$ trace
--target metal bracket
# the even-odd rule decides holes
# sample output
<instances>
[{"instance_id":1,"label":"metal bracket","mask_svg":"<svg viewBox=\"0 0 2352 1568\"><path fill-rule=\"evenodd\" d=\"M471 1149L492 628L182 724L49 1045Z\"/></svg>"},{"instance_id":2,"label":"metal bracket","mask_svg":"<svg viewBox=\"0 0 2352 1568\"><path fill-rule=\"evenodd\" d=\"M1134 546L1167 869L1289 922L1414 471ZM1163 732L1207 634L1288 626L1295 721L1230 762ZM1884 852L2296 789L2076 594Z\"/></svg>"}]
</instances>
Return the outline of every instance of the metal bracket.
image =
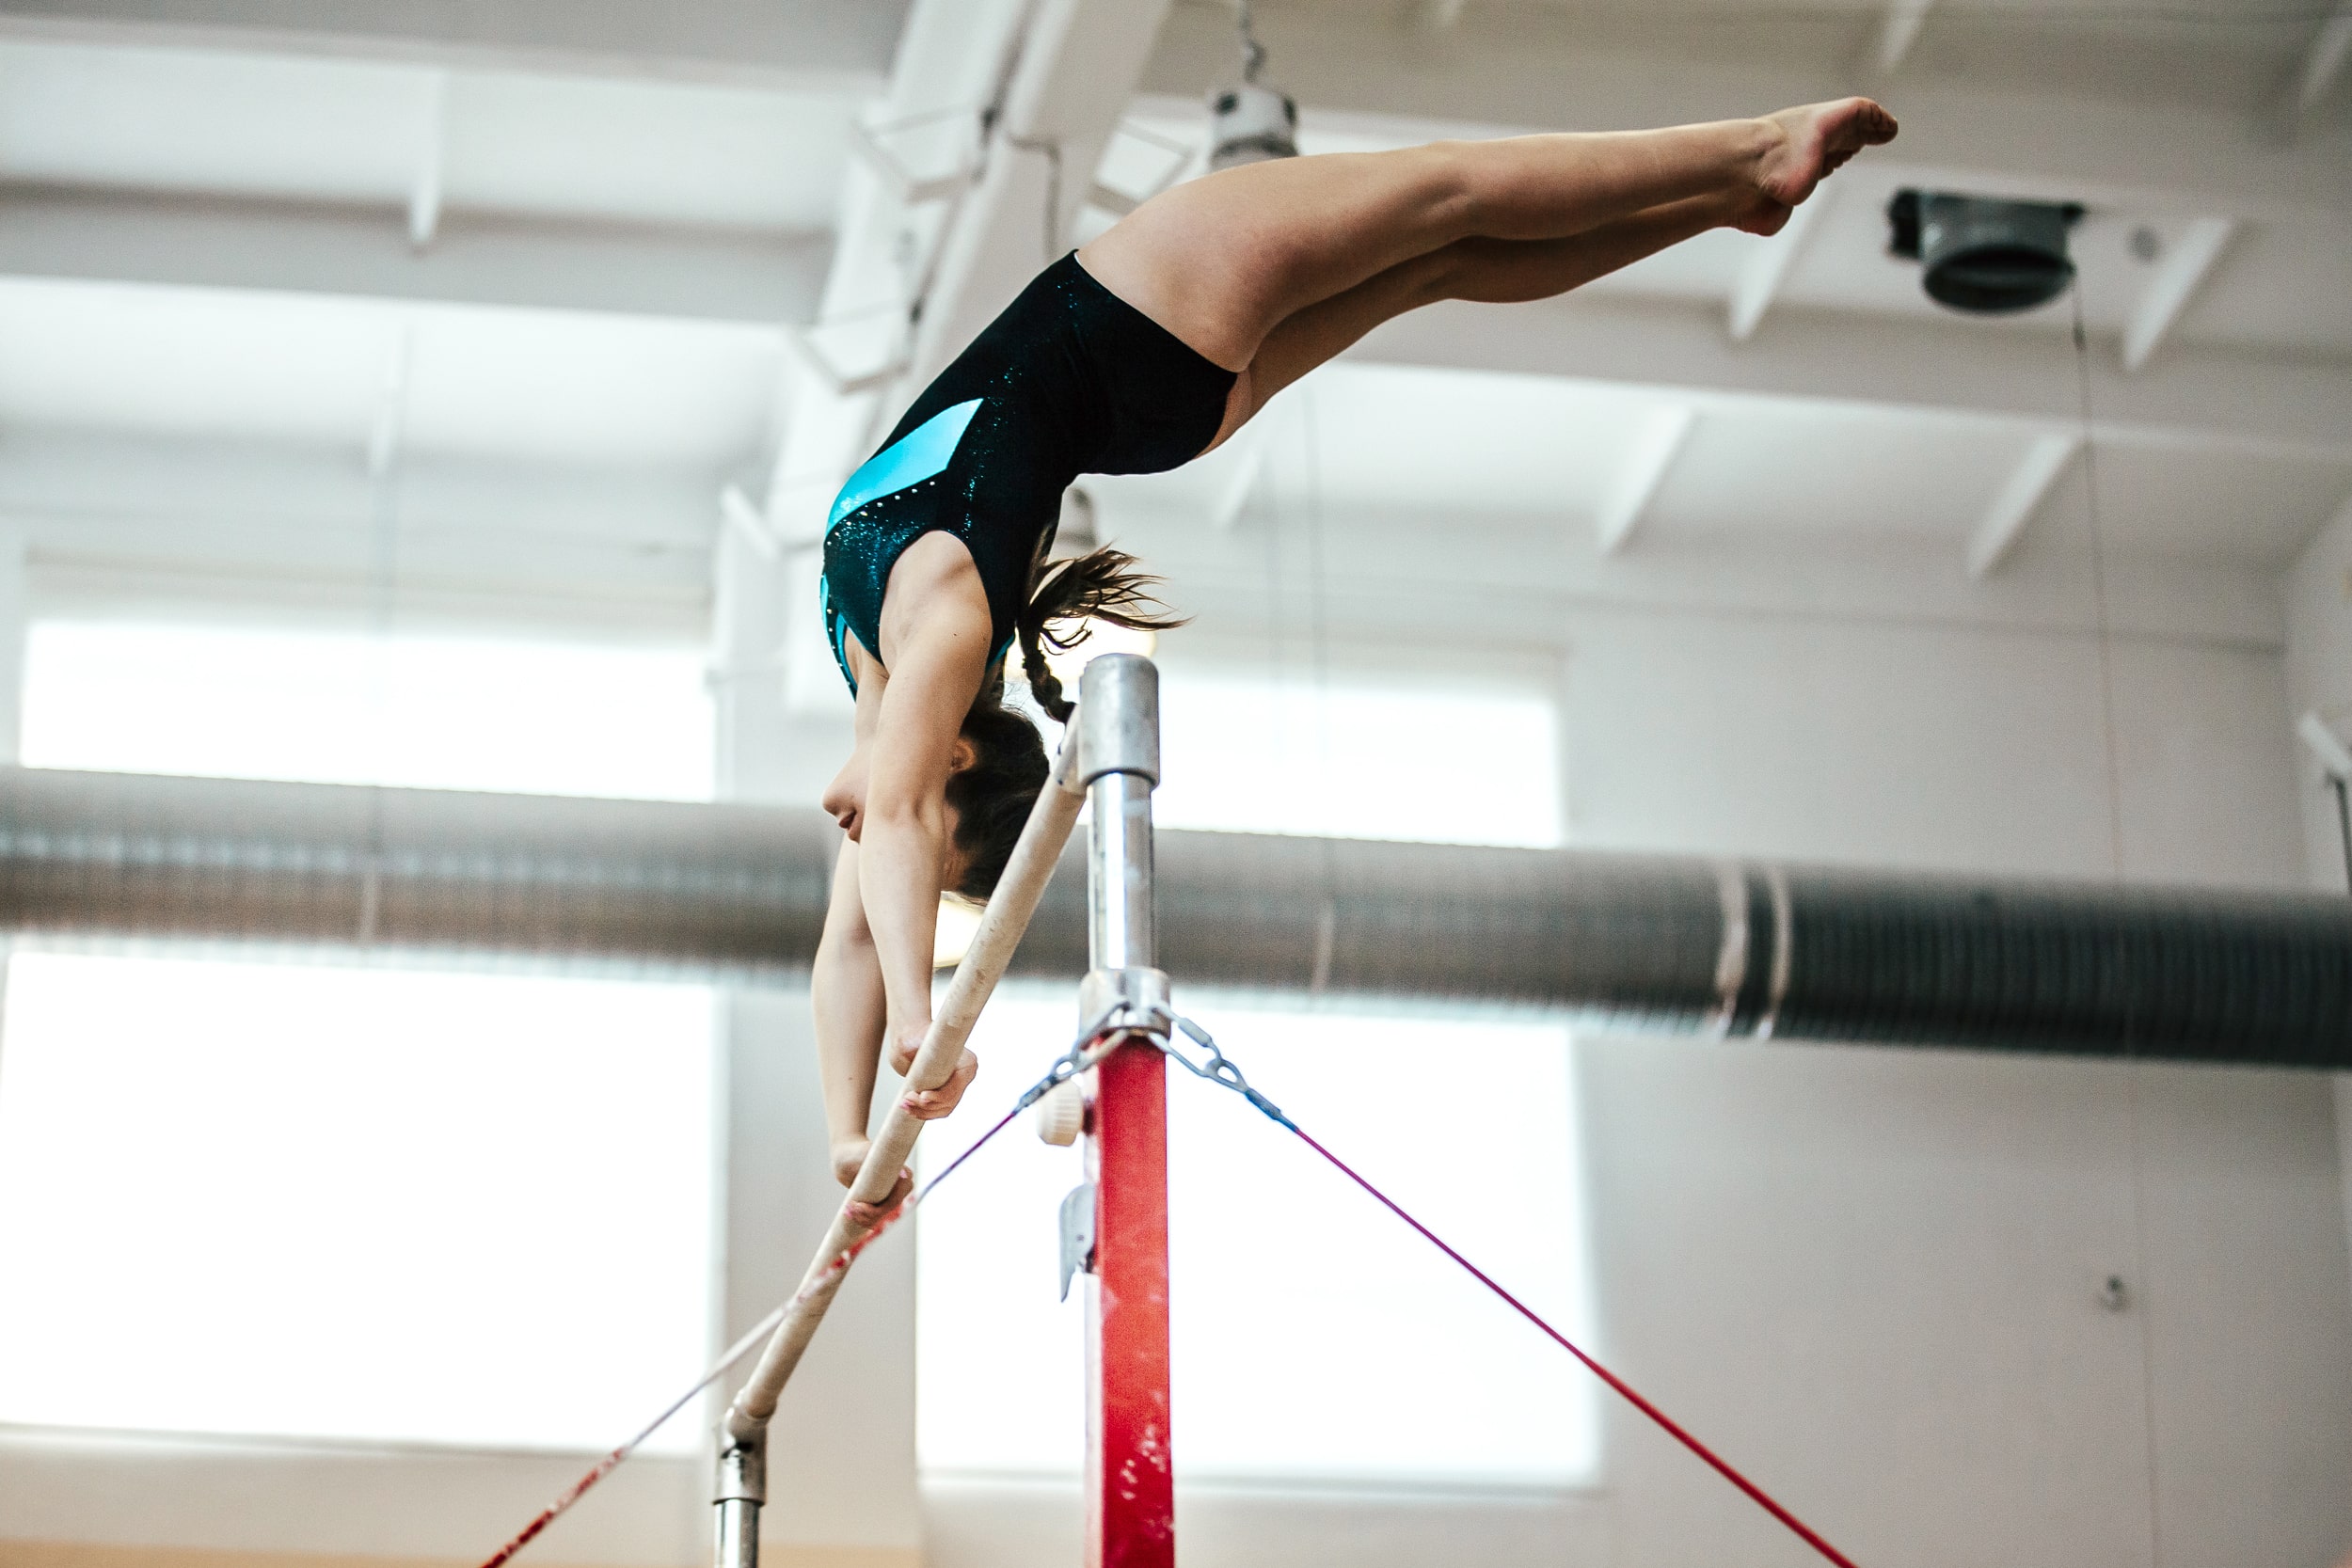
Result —
<instances>
[{"instance_id":1,"label":"metal bracket","mask_svg":"<svg viewBox=\"0 0 2352 1568\"><path fill-rule=\"evenodd\" d=\"M818 334L830 328L850 325L906 309L896 303L829 322L818 322L804 327L787 324L783 328L787 346L802 362L822 378L838 397L855 396L886 385L904 372L910 363L903 325L893 331L893 342L880 363L858 371L846 370L824 346Z\"/></svg>"},{"instance_id":2,"label":"metal bracket","mask_svg":"<svg viewBox=\"0 0 2352 1568\"><path fill-rule=\"evenodd\" d=\"M868 124L861 118L851 120L850 150L882 180L899 200L911 207L939 200L961 193L977 178L980 166L978 145L983 135L980 109L968 105L955 105L880 124ZM928 172L914 170L890 143L906 133L936 126L952 127L964 133L957 136L951 166Z\"/></svg>"},{"instance_id":3,"label":"metal bracket","mask_svg":"<svg viewBox=\"0 0 2352 1568\"><path fill-rule=\"evenodd\" d=\"M1082 1183L1064 1196L1059 1212L1060 1299L1066 1302L1073 1277L1080 1272L1093 1274L1095 1259L1096 1187L1091 1181Z\"/></svg>"},{"instance_id":4,"label":"metal bracket","mask_svg":"<svg viewBox=\"0 0 2352 1568\"><path fill-rule=\"evenodd\" d=\"M743 1439L731 1436L723 1424L720 1430L713 1559L716 1568L757 1568L759 1554L759 1516L765 1498L765 1428Z\"/></svg>"},{"instance_id":5,"label":"metal bracket","mask_svg":"<svg viewBox=\"0 0 2352 1568\"><path fill-rule=\"evenodd\" d=\"M1100 1020L1117 1006L1138 1022L1157 1016L1164 1021L1171 1012L1171 986L1168 974L1155 968L1137 967L1120 969L1098 969L1089 971L1080 984L1080 1016L1083 1021Z\"/></svg>"},{"instance_id":6,"label":"metal bracket","mask_svg":"<svg viewBox=\"0 0 2352 1568\"><path fill-rule=\"evenodd\" d=\"M718 1473L714 1502L740 1501L762 1505L765 1501L765 1433L745 1440L730 1436L723 1426L719 1436Z\"/></svg>"}]
</instances>

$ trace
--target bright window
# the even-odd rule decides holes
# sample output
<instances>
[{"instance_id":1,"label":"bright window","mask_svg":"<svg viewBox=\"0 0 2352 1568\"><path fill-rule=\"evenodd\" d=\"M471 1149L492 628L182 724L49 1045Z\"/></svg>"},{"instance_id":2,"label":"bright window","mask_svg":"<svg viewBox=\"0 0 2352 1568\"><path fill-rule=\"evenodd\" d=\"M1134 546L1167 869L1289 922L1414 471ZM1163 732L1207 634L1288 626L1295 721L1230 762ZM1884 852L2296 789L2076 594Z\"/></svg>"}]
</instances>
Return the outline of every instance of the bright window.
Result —
<instances>
[{"instance_id":1,"label":"bright window","mask_svg":"<svg viewBox=\"0 0 2352 1568\"><path fill-rule=\"evenodd\" d=\"M571 1448L608 1446L698 1374L707 1348L711 1184L709 998L698 988L20 952L10 959L0 1064L0 1421ZM698 1433L678 1421L674 1442L691 1448Z\"/></svg>"},{"instance_id":2,"label":"bright window","mask_svg":"<svg viewBox=\"0 0 2352 1568\"><path fill-rule=\"evenodd\" d=\"M1180 667L1166 673L1162 689L1164 777L1155 798L1155 819L1168 827L1543 847L1560 843L1559 764L1554 704L1544 694L1505 689L1383 685L1357 680L1273 680L1257 673L1192 672Z\"/></svg>"},{"instance_id":3,"label":"bright window","mask_svg":"<svg viewBox=\"0 0 2352 1568\"><path fill-rule=\"evenodd\" d=\"M111 623L37 622L28 634L22 754L26 766L544 793L708 800L712 791L712 711L700 654L689 649L608 647L475 638L398 637Z\"/></svg>"},{"instance_id":4,"label":"bright window","mask_svg":"<svg viewBox=\"0 0 2352 1568\"><path fill-rule=\"evenodd\" d=\"M1597 1462L1598 1404L1591 1381L1568 1358L1289 1135L1225 1091L1170 1073L1175 1452L1181 1478L1560 1485L1589 1479ZM1187 1002L1263 1091L1571 1335L1587 1323L1573 1095L1565 1028L1552 1022L1239 1010L1198 993ZM1079 1465L1084 1430L1082 1291L1056 1302L1057 1203L1083 1177L1078 1153L1041 1145L1022 1126L973 1160L922 1213L919 1263L919 1441L924 1466L944 1472L1068 1474ZM985 1127L999 1096L1040 1072L1076 1025L1069 998L1029 990L993 1003L975 1039L997 1095L979 1091L926 1157L939 1163Z\"/></svg>"},{"instance_id":5,"label":"bright window","mask_svg":"<svg viewBox=\"0 0 2352 1568\"><path fill-rule=\"evenodd\" d=\"M18 949L9 960L0 1069L0 1421L600 1449L697 1374L709 1353L712 1224L712 1000L707 988L300 964L164 959ZM370 639L255 630L50 622L32 628L24 699L26 760L34 765L580 794L708 797L711 708L691 653L467 639ZM696 1423L678 1420L657 1444L691 1449Z\"/></svg>"}]
</instances>

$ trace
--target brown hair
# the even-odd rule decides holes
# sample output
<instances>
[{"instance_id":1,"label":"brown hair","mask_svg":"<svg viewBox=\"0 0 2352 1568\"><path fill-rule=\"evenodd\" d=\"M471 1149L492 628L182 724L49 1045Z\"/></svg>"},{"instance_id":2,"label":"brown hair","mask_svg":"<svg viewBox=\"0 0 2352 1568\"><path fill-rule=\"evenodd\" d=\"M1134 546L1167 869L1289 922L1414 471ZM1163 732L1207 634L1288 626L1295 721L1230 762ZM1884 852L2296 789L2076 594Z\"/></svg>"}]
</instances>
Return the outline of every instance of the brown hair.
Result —
<instances>
[{"instance_id":1,"label":"brown hair","mask_svg":"<svg viewBox=\"0 0 2352 1568\"><path fill-rule=\"evenodd\" d=\"M1045 650L1064 651L1081 644L1091 633L1088 621L1098 620L1136 629L1168 630L1184 625L1184 618L1169 614L1152 593L1162 579L1136 570L1136 558L1112 547L1099 547L1084 555L1041 566L1034 576L1028 603L1016 620L1025 673L1040 706L1058 722L1066 722L1074 709L1047 663ZM1055 622L1075 623L1065 633L1054 630Z\"/></svg>"},{"instance_id":2,"label":"brown hair","mask_svg":"<svg viewBox=\"0 0 2352 1568\"><path fill-rule=\"evenodd\" d=\"M964 720L960 733L974 745L974 765L948 777L946 800L957 811L956 846L966 857L966 869L955 892L981 899L993 893L1050 768L1038 728L1020 710L1005 706L1002 669L992 676ZM1075 709L1046 662L1046 649L1064 650L1079 645L1089 636L1089 619L1140 629L1168 629L1184 624L1150 593L1160 579L1137 571L1132 555L1107 547L1036 568L1026 602L1015 619L1024 669L1039 706L1057 722L1067 722Z\"/></svg>"}]
</instances>

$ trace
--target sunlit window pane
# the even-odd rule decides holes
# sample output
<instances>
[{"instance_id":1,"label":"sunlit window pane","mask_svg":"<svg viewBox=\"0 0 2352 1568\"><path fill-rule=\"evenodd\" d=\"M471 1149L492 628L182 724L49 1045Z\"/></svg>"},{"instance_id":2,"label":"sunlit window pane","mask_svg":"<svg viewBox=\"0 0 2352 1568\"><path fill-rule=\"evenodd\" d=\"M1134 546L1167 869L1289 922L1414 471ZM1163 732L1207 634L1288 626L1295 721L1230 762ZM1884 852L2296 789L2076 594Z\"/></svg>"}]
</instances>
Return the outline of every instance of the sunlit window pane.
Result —
<instances>
[{"instance_id":1,"label":"sunlit window pane","mask_svg":"<svg viewBox=\"0 0 2352 1568\"><path fill-rule=\"evenodd\" d=\"M20 951L10 959L0 1067L0 1420L82 1426L588 1449L611 1444L691 1380L708 1354L711 1259L711 994L704 988L306 965L155 959ZM44 766L575 794L708 797L711 711L698 659L688 652L461 639L372 639L264 629L46 622L32 629L24 700L26 761ZM693 1422L677 1422L660 1443L691 1448Z\"/></svg>"},{"instance_id":2,"label":"sunlit window pane","mask_svg":"<svg viewBox=\"0 0 2352 1568\"><path fill-rule=\"evenodd\" d=\"M575 1448L608 1445L695 1376L707 1342L711 1135L709 998L698 988L20 953L8 964L0 1086L0 1421Z\"/></svg>"},{"instance_id":3,"label":"sunlit window pane","mask_svg":"<svg viewBox=\"0 0 2352 1568\"><path fill-rule=\"evenodd\" d=\"M1597 1402L1589 1379L1559 1351L1289 1135L1222 1089L1170 1076L1175 1434L1179 1476L1561 1485L1590 1478L1597 1457ZM1572 1334L1586 1323L1574 1105L1565 1029L1553 1023L1243 1011L1197 996L1191 1005L1259 1085L1335 1149ZM920 1459L932 1471L1055 1474L1077 1468L1084 1433L1082 1291L1056 1305L1057 1206L1083 1176L1078 1153L1041 1145L1024 1127L962 1167L920 1221ZM976 1038L992 1080L1009 1088L1041 1071L1076 1024L1067 999L1031 991L994 1002ZM930 1156L943 1161L986 1124L952 1122Z\"/></svg>"},{"instance_id":4,"label":"sunlit window pane","mask_svg":"<svg viewBox=\"0 0 2352 1568\"><path fill-rule=\"evenodd\" d=\"M1495 689L1450 690L1176 670L1167 673L1161 690L1165 776L1155 796L1155 819L1168 827L1540 847L1560 843L1559 766L1554 704L1543 694Z\"/></svg>"},{"instance_id":5,"label":"sunlit window pane","mask_svg":"<svg viewBox=\"0 0 2352 1568\"><path fill-rule=\"evenodd\" d=\"M39 622L29 630L22 752L27 766L527 792L700 800L712 795L712 712L700 655L691 650L611 647L474 638L374 637L286 630L106 623Z\"/></svg>"}]
</instances>

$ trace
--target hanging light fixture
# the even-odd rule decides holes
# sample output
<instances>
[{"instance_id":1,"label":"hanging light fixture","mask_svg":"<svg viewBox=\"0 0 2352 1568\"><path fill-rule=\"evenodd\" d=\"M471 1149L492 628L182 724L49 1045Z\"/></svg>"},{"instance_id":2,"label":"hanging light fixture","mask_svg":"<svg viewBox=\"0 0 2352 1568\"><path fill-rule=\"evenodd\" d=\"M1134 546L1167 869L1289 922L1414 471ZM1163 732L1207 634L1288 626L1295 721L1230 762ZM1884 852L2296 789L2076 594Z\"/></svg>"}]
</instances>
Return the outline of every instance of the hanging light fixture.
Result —
<instances>
[{"instance_id":1,"label":"hanging light fixture","mask_svg":"<svg viewBox=\"0 0 2352 1568\"><path fill-rule=\"evenodd\" d=\"M1286 93L1260 82L1266 53L1255 37L1248 0L1239 0L1238 27L1244 75L1239 86L1215 90L1209 100L1212 127L1209 166L1213 171L1246 164L1297 155L1295 103Z\"/></svg>"},{"instance_id":2,"label":"hanging light fixture","mask_svg":"<svg viewBox=\"0 0 2352 1568\"><path fill-rule=\"evenodd\" d=\"M1998 314L2030 309L2060 295L2073 280L2075 269L2068 251L2068 232L2085 213L2080 204L2023 201L1908 189L1897 193L1887 210L1892 230L1891 253L1923 262L1923 288L1937 302L1965 313Z\"/></svg>"}]
</instances>

